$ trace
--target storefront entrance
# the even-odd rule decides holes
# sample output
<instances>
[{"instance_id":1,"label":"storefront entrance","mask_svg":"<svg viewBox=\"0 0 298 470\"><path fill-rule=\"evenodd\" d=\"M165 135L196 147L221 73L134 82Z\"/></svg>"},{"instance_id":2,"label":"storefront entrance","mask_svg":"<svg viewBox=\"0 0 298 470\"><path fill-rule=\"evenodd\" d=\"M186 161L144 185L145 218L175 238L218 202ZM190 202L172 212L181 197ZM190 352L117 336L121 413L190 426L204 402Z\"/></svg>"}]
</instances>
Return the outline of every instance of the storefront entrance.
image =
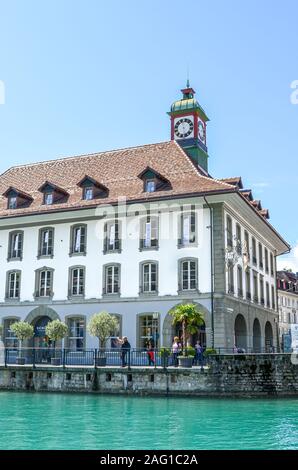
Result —
<instances>
[{"instance_id":1,"label":"storefront entrance","mask_svg":"<svg viewBox=\"0 0 298 470\"><path fill-rule=\"evenodd\" d=\"M37 348L45 348L49 346L50 342L46 335L46 328L47 324L51 321L51 318L47 316L40 316L42 317L37 317L32 323L33 328L34 326L34 336L32 342L32 347Z\"/></svg>"}]
</instances>

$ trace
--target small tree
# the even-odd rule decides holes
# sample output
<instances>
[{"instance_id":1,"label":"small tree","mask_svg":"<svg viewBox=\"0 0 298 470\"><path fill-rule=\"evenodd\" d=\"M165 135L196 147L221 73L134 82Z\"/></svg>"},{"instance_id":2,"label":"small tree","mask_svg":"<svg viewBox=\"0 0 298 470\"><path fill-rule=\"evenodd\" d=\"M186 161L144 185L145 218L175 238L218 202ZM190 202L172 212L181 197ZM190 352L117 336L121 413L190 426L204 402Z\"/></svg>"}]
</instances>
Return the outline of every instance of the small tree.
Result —
<instances>
[{"instance_id":1,"label":"small tree","mask_svg":"<svg viewBox=\"0 0 298 470\"><path fill-rule=\"evenodd\" d=\"M180 304L172 309L169 313L173 318L172 322L174 326L178 324L182 326L183 344L183 355L186 356L187 354L187 350L186 346L190 335L195 334L200 326L204 324L204 320L202 312L198 308L195 304Z\"/></svg>"},{"instance_id":2,"label":"small tree","mask_svg":"<svg viewBox=\"0 0 298 470\"><path fill-rule=\"evenodd\" d=\"M47 324L46 329L46 334L53 342L54 350L56 346L56 341L61 340L66 336L68 332L68 328L66 324L57 319L52 321Z\"/></svg>"},{"instance_id":3,"label":"small tree","mask_svg":"<svg viewBox=\"0 0 298 470\"><path fill-rule=\"evenodd\" d=\"M21 353L22 343L24 340L32 338L34 334L34 329L32 325L31 325L27 322L21 321L20 321L13 323L10 327L11 330L15 335L19 341L19 355L21 358Z\"/></svg>"},{"instance_id":4,"label":"small tree","mask_svg":"<svg viewBox=\"0 0 298 470\"><path fill-rule=\"evenodd\" d=\"M2 339L3 327L1 323L0 326L0 339Z\"/></svg>"},{"instance_id":5,"label":"small tree","mask_svg":"<svg viewBox=\"0 0 298 470\"><path fill-rule=\"evenodd\" d=\"M112 315L104 311L93 315L90 320L87 327L88 331L90 335L98 338L99 342L99 348L105 348L107 340L115 331L118 327L119 324L117 319Z\"/></svg>"}]
</instances>

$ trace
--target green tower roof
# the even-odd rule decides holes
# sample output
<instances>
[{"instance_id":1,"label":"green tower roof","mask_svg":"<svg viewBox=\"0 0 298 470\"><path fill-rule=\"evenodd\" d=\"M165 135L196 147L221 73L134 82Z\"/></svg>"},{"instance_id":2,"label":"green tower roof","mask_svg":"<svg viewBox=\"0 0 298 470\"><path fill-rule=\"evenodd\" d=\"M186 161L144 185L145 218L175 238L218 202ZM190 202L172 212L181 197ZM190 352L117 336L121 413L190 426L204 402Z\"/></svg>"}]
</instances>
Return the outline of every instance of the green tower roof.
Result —
<instances>
[{"instance_id":1,"label":"green tower roof","mask_svg":"<svg viewBox=\"0 0 298 470\"><path fill-rule=\"evenodd\" d=\"M177 113L182 111L195 110L199 111L202 116L205 120L205 121L209 121L209 120L205 112L198 102L194 97L195 91L189 86L189 82L187 82L187 88L181 90L183 94L183 95L182 99L175 101L171 106L171 113Z\"/></svg>"}]
</instances>

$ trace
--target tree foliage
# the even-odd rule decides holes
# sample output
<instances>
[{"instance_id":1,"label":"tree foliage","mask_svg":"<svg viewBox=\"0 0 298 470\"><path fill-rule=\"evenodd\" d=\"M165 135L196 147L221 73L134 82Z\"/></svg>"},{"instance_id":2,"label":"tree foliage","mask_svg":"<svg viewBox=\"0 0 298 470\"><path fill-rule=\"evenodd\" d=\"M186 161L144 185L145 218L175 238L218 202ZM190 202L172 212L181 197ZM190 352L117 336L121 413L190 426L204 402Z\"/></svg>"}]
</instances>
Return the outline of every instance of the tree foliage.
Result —
<instances>
[{"instance_id":1,"label":"tree foliage","mask_svg":"<svg viewBox=\"0 0 298 470\"><path fill-rule=\"evenodd\" d=\"M57 319L48 323L46 327L46 334L49 338L50 340L57 341L64 338L67 334L68 332L68 328L66 324Z\"/></svg>"},{"instance_id":2,"label":"tree foliage","mask_svg":"<svg viewBox=\"0 0 298 470\"><path fill-rule=\"evenodd\" d=\"M183 334L183 354L187 356L187 351L186 347L187 345L187 341L191 335L196 333L199 327L204 324L204 320L203 313L195 304L180 304L172 309L169 313L172 317L172 321L173 325L181 325Z\"/></svg>"},{"instance_id":3,"label":"tree foliage","mask_svg":"<svg viewBox=\"0 0 298 470\"><path fill-rule=\"evenodd\" d=\"M34 329L32 325L31 325L27 322L22 321L18 321L18 322L13 323L10 327L11 330L20 341L24 341L23 340L32 338L34 334Z\"/></svg>"},{"instance_id":4,"label":"tree foliage","mask_svg":"<svg viewBox=\"0 0 298 470\"><path fill-rule=\"evenodd\" d=\"M103 348L105 347L107 339L117 330L119 324L117 319L112 315L104 311L92 316L88 324L87 328L90 335L99 338L100 347Z\"/></svg>"}]
</instances>

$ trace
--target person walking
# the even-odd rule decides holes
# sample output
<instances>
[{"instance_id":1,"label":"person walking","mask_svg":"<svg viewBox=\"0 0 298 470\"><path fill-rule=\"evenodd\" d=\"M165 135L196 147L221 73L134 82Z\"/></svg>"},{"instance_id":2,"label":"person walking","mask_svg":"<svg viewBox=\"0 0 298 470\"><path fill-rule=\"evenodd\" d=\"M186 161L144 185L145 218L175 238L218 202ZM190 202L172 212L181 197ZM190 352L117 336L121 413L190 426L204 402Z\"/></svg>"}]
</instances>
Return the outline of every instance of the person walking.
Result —
<instances>
[{"instance_id":1,"label":"person walking","mask_svg":"<svg viewBox=\"0 0 298 470\"><path fill-rule=\"evenodd\" d=\"M193 362L193 365L198 365L198 362L201 367L203 363L203 349L199 341L197 341L194 347L195 349L195 354Z\"/></svg>"},{"instance_id":2,"label":"person walking","mask_svg":"<svg viewBox=\"0 0 298 470\"><path fill-rule=\"evenodd\" d=\"M181 351L181 345L179 341L179 337L175 336L173 342L172 347L173 363L176 368L178 365L178 356Z\"/></svg>"},{"instance_id":3,"label":"person walking","mask_svg":"<svg viewBox=\"0 0 298 470\"><path fill-rule=\"evenodd\" d=\"M148 358L149 366L154 366L155 362L154 351L154 347L152 343L152 342L149 341L147 349L147 354Z\"/></svg>"},{"instance_id":4,"label":"person walking","mask_svg":"<svg viewBox=\"0 0 298 470\"><path fill-rule=\"evenodd\" d=\"M121 348L121 355L122 367L125 367L127 364L127 355L130 356L131 345L130 344L128 341L128 338L125 336L122 341ZM130 359L129 357L129 361L130 363Z\"/></svg>"}]
</instances>

